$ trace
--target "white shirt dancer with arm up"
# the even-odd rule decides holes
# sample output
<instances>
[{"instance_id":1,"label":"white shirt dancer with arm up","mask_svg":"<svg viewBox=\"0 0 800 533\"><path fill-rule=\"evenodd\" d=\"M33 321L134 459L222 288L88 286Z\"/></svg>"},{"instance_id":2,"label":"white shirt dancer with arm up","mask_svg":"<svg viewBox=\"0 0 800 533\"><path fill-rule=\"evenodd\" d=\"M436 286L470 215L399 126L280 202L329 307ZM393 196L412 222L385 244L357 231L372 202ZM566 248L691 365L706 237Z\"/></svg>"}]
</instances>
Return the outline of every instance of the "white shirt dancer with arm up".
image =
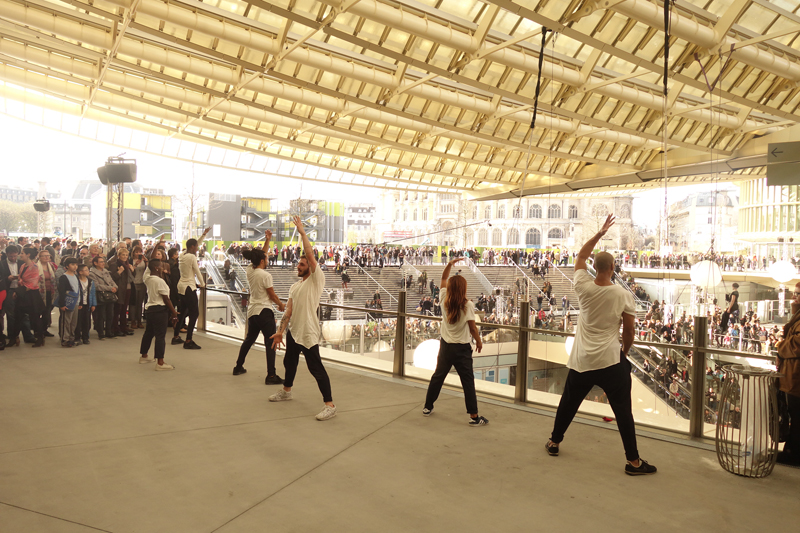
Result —
<instances>
[{"instance_id":1,"label":"white shirt dancer with arm up","mask_svg":"<svg viewBox=\"0 0 800 533\"><path fill-rule=\"evenodd\" d=\"M174 329L172 344L183 344L184 349L201 349L193 340L193 333L196 322L199 316L199 305L196 291L198 286L203 287L202 280L199 284L195 281L203 279L200 271L196 254L201 244L211 228L206 228L200 238L187 240L185 251L179 256L179 266L180 278L177 284L178 298L180 310L180 315ZM188 316L188 322L185 343L180 337L180 330Z\"/></svg>"},{"instance_id":2,"label":"white shirt dancer with arm up","mask_svg":"<svg viewBox=\"0 0 800 533\"><path fill-rule=\"evenodd\" d=\"M578 298L580 313L574 342L567 364L569 370L564 390L557 411L551 438L544 446L551 456L557 456L565 433L584 399L594 386L598 386L604 390L615 415L628 462L625 466L625 473L629 475L643 475L656 473L657 469L638 457L631 397L631 366L627 359L627 354L633 343L634 337L635 307L632 295L621 287L612 283L615 262L613 256L606 252L600 252L595 255L594 267L596 271L596 279L592 279L587 270L586 261L600 240L614 224L614 217L609 215L599 232L582 247L575 261L574 288ZM622 326L622 347L619 341L620 322Z\"/></svg>"},{"instance_id":3,"label":"white shirt dancer with arm up","mask_svg":"<svg viewBox=\"0 0 800 533\"><path fill-rule=\"evenodd\" d=\"M336 417L336 408L333 402L330 380L321 360L318 342L320 334L320 325L318 317L319 302L325 283L324 274L314 258L314 252L299 215L292 218L303 241L304 255L298 262L297 274L301 279L290 288L286 309L277 333L272 336L274 350L283 344L283 333L288 329L284 359L285 375L283 388L268 398L273 402L292 400L292 388L299 361L299 354L303 354L310 372L316 380L325 404L324 408L315 418L321 421Z\"/></svg>"}]
</instances>

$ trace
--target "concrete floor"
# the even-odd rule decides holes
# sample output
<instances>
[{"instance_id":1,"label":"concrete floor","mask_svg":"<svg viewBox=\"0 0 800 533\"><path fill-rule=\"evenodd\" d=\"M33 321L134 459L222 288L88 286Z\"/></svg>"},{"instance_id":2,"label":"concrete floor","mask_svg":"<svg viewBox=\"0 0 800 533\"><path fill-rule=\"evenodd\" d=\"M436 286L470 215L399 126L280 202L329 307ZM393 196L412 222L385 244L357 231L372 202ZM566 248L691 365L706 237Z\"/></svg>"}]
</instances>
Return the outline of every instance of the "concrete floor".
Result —
<instances>
[{"instance_id":1,"label":"concrete floor","mask_svg":"<svg viewBox=\"0 0 800 533\"><path fill-rule=\"evenodd\" d=\"M71 350L58 348L52 339L44 349L14 348L0 354L0 532L224 532L281 531L296 532L515 531L792 531L800 519L800 470L779 466L767 480L744 479L722 471L713 452L648 438L639 438L642 456L660 468L656 476L633 478L623 474L624 458L618 432L583 424L573 424L557 458L547 456L543 449L553 418L483 400L480 411L492 421L487 427L468 427L462 398L452 393L443 394L430 418L420 416L426 386L367 375L328 365L339 416L324 423L312 418L323 406L316 385L302 363L292 402L268 403L267 396L277 388L264 386L265 366L262 349L250 352L247 375L231 376L238 345L198 335L203 351L194 352L168 347L167 360L178 367L174 372L153 372L153 364L137 364L140 330L134 338L110 340Z\"/></svg>"}]
</instances>

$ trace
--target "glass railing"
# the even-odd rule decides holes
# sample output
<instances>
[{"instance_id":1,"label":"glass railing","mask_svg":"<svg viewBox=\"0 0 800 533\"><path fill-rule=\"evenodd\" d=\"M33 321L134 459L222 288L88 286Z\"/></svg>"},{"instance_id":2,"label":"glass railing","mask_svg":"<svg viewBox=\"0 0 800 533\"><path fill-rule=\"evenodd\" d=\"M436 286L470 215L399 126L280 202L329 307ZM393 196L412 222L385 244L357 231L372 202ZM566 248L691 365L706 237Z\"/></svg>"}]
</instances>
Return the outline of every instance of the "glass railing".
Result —
<instances>
[{"instance_id":1,"label":"glass railing","mask_svg":"<svg viewBox=\"0 0 800 533\"><path fill-rule=\"evenodd\" d=\"M693 344L674 345L644 340L637 336L628 358L632 381L632 402L635 421L640 425L698 437L713 437L722 365L736 363L766 366L775 362L772 357L707 347L707 337L699 336ZM399 311L382 311L322 302L320 306L321 335L319 341L321 355L324 359L381 373L427 381L435 369L439 345L441 318L404 312L402 304ZM473 351L473 370L478 393L518 402L557 407L566 382L569 351L574 341L574 326L549 329L530 327L530 315L525 312L504 323L477 322L483 345L481 352ZM209 288L201 292L201 317L197 329L236 339L244 339L244 324L235 317L240 313L246 317L247 293ZM614 415L603 391L597 388L589 392L579 411L586 418L613 420ZM453 370L446 380L446 385L460 389L459 376ZM335 320L340 311L347 311L347 319ZM698 326L706 327L706 319L698 316ZM406 293L400 292L400 303L405 303ZM276 320L280 322L281 314L276 312Z\"/></svg>"}]
</instances>

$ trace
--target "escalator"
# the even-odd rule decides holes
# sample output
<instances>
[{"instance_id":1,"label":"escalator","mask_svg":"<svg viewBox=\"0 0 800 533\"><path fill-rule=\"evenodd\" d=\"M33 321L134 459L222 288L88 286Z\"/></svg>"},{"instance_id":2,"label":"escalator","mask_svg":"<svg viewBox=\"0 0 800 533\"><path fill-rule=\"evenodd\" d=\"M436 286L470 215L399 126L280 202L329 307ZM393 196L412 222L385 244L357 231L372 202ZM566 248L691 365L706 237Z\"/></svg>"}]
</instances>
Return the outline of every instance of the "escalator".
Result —
<instances>
[{"instance_id":1,"label":"escalator","mask_svg":"<svg viewBox=\"0 0 800 533\"><path fill-rule=\"evenodd\" d=\"M230 290L215 260L209 260L204 262L205 269L209 277L207 281L214 289ZM237 327L243 328L246 321L246 316L240 304L240 297L236 295L224 293L219 294L225 294L229 308L231 308Z\"/></svg>"}]
</instances>

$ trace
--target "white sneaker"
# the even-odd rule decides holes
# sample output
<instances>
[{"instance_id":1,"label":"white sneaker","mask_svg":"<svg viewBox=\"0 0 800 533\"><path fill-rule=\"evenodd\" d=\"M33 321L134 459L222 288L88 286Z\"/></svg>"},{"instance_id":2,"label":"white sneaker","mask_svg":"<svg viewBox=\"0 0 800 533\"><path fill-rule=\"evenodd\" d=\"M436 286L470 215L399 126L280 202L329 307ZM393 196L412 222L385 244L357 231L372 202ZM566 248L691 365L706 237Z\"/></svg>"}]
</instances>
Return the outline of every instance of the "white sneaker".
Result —
<instances>
[{"instance_id":1,"label":"white sneaker","mask_svg":"<svg viewBox=\"0 0 800 533\"><path fill-rule=\"evenodd\" d=\"M320 413L316 415L316 420L321 421L328 420L336 416L336 406L331 407L326 404L324 408Z\"/></svg>"},{"instance_id":2,"label":"white sneaker","mask_svg":"<svg viewBox=\"0 0 800 533\"><path fill-rule=\"evenodd\" d=\"M161 365L155 365L155 370L158 371L174 370L176 368L173 366L165 363Z\"/></svg>"},{"instance_id":3,"label":"white sneaker","mask_svg":"<svg viewBox=\"0 0 800 533\"><path fill-rule=\"evenodd\" d=\"M155 361L155 359L147 357L140 357L139 362L139 364L144 364L149 363Z\"/></svg>"},{"instance_id":4,"label":"white sneaker","mask_svg":"<svg viewBox=\"0 0 800 533\"><path fill-rule=\"evenodd\" d=\"M270 402L288 401L292 399L292 391L286 391L282 388L268 398Z\"/></svg>"}]
</instances>

